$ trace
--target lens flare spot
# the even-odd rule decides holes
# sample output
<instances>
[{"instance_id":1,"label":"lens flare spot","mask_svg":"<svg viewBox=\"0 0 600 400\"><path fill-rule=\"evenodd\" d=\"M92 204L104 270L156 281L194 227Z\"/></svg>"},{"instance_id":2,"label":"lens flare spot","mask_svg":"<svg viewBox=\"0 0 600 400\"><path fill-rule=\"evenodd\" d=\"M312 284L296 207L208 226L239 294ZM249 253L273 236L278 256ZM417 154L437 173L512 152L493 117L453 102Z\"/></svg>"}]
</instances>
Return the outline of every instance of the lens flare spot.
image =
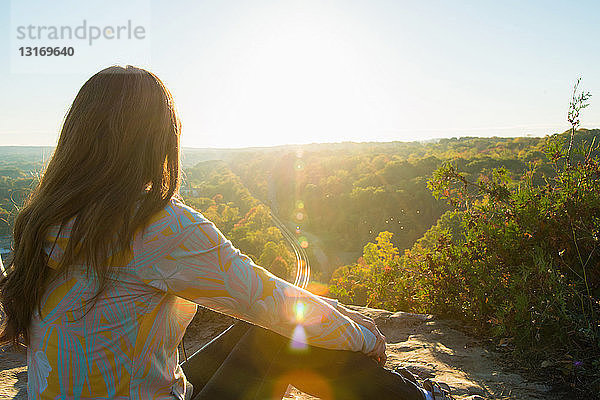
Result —
<instances>
[{"instance_id":1,"label":"lens flare spot","mask_svg":"<svg viewBox=\"0 0 600 400\"><path fill-rule=\"evenodd\" d=\"M296 213L296 219L300 221L303 220L304 216L305 215L301 212L297 212L299 213Z\"/></svg>"},{"instance_id":2,"label":"lens flare spot","mask_svg":"<svg viewBox=\"0 0 600 400\"><path fill-rule=\"evenodd\" d=\"M301 302L297 302L295 305L295 312L296 322L300 323L303 322L305 313L305 304Z\"/></svg>"},{"instance_id":3,"label":"lens flare spot","mask_svg":"<svg viewBox=\"0 0 600 400\"><path fill-rule=\"evenodd\" d=\"M302 209L304 208L304 204L303 202L299 200L298 202L297 200L296 206L298 209Z\"/></svg>"},{"instance_id":4,"label":"lens flare spot","mask_svg":"<svg viewBox=\"0 0 600 400\"><path fill-rule=\"evenodd\" d=\"M305 236L301 236L298 238L299 244L300 242L301 247L306 248L307 248L309 243L308 244L308 240Z\"/></svg>"},{"instance_id":5,"label":"lens flare spot","mask_svg":"<svg viewBox=\"0 0 600 400\"><path fill-rule=\"evenodd\" d=\"M327 379L314 372L313 370L305 369L300 369L301 367L297 369L292 368L292 369L278 376L274 388L283 388L287 387L290 390L289 382L301 382L301 390L306 391L306 393L318 393L322 399L332 399L337 398L334 394L331 385ZM281 398L281 393L278 391L273 394L272 398ZM286 395L284 399L296 399L296 395ZM352 400L357 397L352 396Z\"/></svg>"},{"instance_id":6,"label":"lens flare spot","mask_svg":"<svg viewBox=\"0 0 600 400\"><path fill-rule=\"evenodd\" d=\"M293 350L299 351L308 349L307 339L305 329L301 325L297 325L294 330L292 336L290 344L290 348Z\"/></svg>"}]
</instances>

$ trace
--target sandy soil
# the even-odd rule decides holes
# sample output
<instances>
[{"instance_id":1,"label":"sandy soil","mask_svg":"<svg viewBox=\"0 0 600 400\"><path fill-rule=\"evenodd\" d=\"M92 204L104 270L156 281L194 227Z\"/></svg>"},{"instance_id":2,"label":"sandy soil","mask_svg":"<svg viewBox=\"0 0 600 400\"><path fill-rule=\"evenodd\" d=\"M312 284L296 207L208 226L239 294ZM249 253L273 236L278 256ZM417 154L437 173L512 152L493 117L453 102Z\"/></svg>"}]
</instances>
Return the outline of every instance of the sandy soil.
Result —
<instances>
[{"instance_id":1,"label":"sandy soil","mask_svg":"<svg viewBox=\"0 0 600 400\"><path fill-rule=\"evenodd\" d=\"M448 383L453 389L453 393L457 399L467 400L492 399L521 399L525 400L542 399L558 399L557 395L552 394L549 387L543 384L528 381L520 374L504 370L500 355L488 349L481 342L462 333L453 322L437 320L428 315L403 313L356 307L374 319L388 340L388 367L403 366L422 378L433 378ZM27 399L26 391L27 369L25 355L5 351L0 354L0 399ZM188 356L230 324L231 320L218 314L202 310L196 317L188 329L185 340L186 352ZM315 398L302 393L290 386L285 399L307 400Z\"/></svg>"}]
</instances>

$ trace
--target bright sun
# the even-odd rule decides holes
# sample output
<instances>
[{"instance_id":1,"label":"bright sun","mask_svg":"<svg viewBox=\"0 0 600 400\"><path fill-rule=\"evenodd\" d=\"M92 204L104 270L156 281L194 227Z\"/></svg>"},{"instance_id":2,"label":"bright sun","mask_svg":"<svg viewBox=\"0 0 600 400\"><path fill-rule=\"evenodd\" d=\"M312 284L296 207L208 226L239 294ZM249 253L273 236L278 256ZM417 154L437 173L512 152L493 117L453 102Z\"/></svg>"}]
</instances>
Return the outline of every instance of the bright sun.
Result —
<instances>
[{"instance_id":1,"label":"bright sun","mask_svg":"<svg viewBox=\"0 0 600 400\"><path fill-rule=\"evenodd\" d=\"M221 143L224 135L232 139L231 147L270 145L280 143L300 143L338 141L341 135L348 140L359 140L377 124L376 110L383 95L375 68L378 54L377 42L371 38L349 17L327 15L331 10L323 9L321 13L311 9L310 15L272 6L266 13L263 8L253 15L248 15L228 31L212 49L220 67L199 79L198 90L212 92L210 103L200 103L183 98L179 101L186 128L183 144L200 146L209 145L212 139ZM194 132L208 132L210 137Z\"/></svg>"}]
</instances>

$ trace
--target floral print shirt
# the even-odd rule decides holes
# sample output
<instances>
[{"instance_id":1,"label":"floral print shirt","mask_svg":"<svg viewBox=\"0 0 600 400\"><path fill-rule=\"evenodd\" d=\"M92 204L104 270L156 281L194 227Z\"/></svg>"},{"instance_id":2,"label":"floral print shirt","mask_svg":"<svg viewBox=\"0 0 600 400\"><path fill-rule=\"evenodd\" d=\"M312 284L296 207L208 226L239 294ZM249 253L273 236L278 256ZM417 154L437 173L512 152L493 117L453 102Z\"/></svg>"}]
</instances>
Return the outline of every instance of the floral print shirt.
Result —
<instances>
[{"instance_id":1,"label":"floral print shirt","mask_svg":"<svg viewBox=\"0 0 600 400\"><path fill-rule=\"evenodd\" d=\"M88 274L86 265L73 265L68 274L59 274L49 283L42 300L41 315L35 312L30 329L30 342L28 348L28 391L30 399L150 399L184 399L186 395L186 379L179 364L177 348L199 305L264 327L291 338L324 348L368 352L373 350L376 340L371 332L340 314L326 301L273 275L236 249L213 224L198 212L173 198L168 205L151 219L145 228L137 231L129 248L119 254L111 254L107 262L112 272L110 283L101 293L94 304L91 300L98 288L93 273ZM61 228L52 227L45 243L49 266L55 269L69 238L72 221ZM302 329L302 335L293 336L298 329Z\"/></svg>"}]
</instances>

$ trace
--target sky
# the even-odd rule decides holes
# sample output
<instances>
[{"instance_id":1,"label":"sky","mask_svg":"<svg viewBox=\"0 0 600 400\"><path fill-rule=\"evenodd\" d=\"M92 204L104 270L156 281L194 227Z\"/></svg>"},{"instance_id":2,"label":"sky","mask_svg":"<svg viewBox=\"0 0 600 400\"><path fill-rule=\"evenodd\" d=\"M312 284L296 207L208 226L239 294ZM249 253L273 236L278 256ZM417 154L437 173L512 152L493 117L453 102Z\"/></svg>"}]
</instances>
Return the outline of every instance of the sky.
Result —
<instances>
[{"instance_id":1,"label":"sky","mask_svg":"<svg viewBox=\"0 0 600 400\"><path fill-rule=\"evenodd\" d=\"M600 125L600 1L455 1L255 0L85 1L0 0L0 145L55 145L63 118L81 85L94 73L112 64L135 64L157 73L173 94L183 122L182 146L232 148L321 142L417 140L467 136L541 136L567 130L566 116L573 83L581 76L583 89L592 92L591 106L583 111L582 127L594 128ZM15 40L18 25L78 25L84 21L101 26L125 24L129 21L144 28L144 40L98 40L92 45L86 42L54 40L53 45L73 45L77 57L48 58L19 56L17 46L45 45L41 40Z\"/></svg>"}]
</instances>

